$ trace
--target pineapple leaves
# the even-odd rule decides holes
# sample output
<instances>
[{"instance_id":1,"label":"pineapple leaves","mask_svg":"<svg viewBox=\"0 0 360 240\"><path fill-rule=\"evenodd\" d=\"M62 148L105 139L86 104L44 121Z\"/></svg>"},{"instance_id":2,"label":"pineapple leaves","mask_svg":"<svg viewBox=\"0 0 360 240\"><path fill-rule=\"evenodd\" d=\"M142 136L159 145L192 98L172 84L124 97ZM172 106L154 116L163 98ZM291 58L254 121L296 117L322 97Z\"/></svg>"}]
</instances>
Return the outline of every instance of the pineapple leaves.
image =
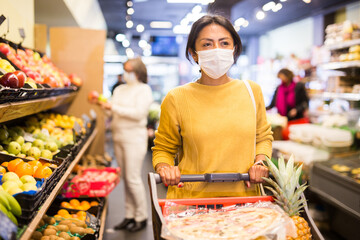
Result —
<instances>
[{"instance_id":1,"label":"pineapple leaves","mask_svg":"<svg viewBox=\"0 0 360 240\"><path fill-rule=\"evenodd\" d=\"M278 169L275 165L270 159L266 157L266 162L268 166L270 171L273 175L275 179L279 185L279 186L283 186L283 182Z\"/></svg>"}]
</instances>

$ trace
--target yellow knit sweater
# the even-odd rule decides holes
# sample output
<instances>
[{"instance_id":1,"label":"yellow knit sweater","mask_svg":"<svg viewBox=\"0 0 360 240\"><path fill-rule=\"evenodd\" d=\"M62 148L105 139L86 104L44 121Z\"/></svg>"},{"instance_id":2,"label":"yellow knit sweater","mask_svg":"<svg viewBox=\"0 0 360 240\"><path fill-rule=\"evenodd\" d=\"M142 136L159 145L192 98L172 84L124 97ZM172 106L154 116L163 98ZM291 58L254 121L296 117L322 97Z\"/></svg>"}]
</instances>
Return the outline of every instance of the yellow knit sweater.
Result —
<instances>
[{"instance_id":1,"label":"yellow knit sweater","mask_svg":"<svg viewBox=\"0 0 360 240\"><path fill-rule=\"evenodd\" d=\"M256 119L252 101L244 83L239 80L234 80L218 86L210 86L197 83L190 83L171 90L162 102L161 109L160 123L155 136L153 151L153 168L159 163L167 163L174 166L174 157L180 150L179 167L181 174L226 173L235 172L246 173L254 162L255 127L256 129L256 155L264 154L271 158L273 140L271 127L267 120L265 107L261 90L258 84L249 81L254 95L257 109ZM254 185L250 188L246 187L242 181L235 183L185 183L183 189L176 186L169 186L167 198L189 198L239 196L247 196L259 194Z\"/></svg>"}]
</instances>

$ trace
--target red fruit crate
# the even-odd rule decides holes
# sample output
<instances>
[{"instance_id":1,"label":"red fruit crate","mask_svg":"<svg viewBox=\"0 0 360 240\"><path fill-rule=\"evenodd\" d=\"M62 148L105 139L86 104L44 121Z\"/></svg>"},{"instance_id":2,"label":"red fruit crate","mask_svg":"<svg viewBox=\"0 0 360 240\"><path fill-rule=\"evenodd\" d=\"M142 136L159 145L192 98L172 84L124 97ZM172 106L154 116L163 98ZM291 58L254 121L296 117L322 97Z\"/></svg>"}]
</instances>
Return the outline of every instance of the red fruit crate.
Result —
<instances>
[{"instance_id":1,"label":"red fruit crate","mask_svg":"<svg viewBox=\"0 0 360 240\"><path fill-rule=\"evenodd\" d=\"M106 167L108 168L100 169L90 168L83 170L81 174L76 176L69 182L65 183L63 196L67 198L92 197L106 197L116 186L120 180L120 168L116 168Z\"/></svg>"}]
</instances>

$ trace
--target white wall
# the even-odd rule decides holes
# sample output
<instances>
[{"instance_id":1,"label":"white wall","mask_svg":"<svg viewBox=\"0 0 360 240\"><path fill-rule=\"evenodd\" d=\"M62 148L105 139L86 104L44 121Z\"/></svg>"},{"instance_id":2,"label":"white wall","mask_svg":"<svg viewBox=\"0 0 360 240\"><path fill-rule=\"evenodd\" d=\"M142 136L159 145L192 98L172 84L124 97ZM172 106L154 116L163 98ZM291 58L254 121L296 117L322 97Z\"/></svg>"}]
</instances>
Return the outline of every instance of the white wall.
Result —
<instances>
[{"instance_id":1,"label":"white wall","mask_svg":"<svg viewBox=\"0 0 360 240\"><path fill-rule=\"evenodd\" d=\"M300 58L310 58L311 49L313 44L313 18L306 18L306 19L278 28L268 32L260 37L260 56L266 59L271 58L275 58L278 54L286 57L293 53Z\"/></svg>"}]
</instances>

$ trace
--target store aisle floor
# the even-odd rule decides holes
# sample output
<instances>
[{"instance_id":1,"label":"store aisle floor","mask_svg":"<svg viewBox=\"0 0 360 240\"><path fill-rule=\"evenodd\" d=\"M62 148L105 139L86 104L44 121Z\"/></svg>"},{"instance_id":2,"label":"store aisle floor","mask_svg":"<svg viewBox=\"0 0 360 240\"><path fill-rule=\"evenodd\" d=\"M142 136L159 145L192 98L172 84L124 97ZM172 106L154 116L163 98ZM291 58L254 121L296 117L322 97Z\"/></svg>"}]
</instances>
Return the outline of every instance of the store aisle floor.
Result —
<instances>
[{"instance_id":1,"label":"store aisle floor","mask_svg":"<svg viewBox=\"0 0 360 240\"><path fill-rule=\"evenodd\" d=\"M125 230L113 230L113 227L119 223L124 219L125 215L125 211L124 204L125 204L124 187L123 180L121 179L119 184L113 191L109 196L109 204L108 213L106 221L105 231L104 236L104 240L119 240L123 239L130 240L153 240L152 221L151 217L150 198L150 194L147 179L148 172L153 171L151 160L151 152L149 151L146 156L144 161L142 173L143 179L146 189L147 193L148 209L148 222L147 226L144 230L134 233L129 232ZM113 147L111 139L111 134L107 132L106 139L106 151L109 155L113 157L113 166L117 166L114 155L113 151ZM160 185L158 188L159 193L159 197L164 197L166 193L166 188Z\"/></svg>"}]
</instances>

